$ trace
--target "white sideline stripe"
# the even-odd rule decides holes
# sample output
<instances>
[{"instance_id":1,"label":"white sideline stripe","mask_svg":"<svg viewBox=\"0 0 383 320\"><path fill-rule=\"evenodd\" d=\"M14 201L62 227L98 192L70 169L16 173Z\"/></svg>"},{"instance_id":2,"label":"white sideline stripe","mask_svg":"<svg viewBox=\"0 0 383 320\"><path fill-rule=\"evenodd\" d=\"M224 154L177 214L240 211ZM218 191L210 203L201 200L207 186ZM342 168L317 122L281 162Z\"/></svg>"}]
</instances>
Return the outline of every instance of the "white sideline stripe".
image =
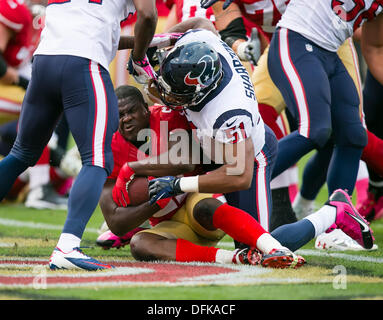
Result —
<instances>
[{"instance_id":1,"label":"white sideline stripe","mask_svg":"<svg viewBox=\"0 0 383 320\"><path fill-rule=\"evenodd\" d=\"M378 263L383 263L383 258L370 257L366 256L348 254L342 253L331 252L325 251L327 252L322 252L318 250L303 249L301 250L297 250L296 253L301 255L303 256L307 255L308 256L324 256L328 257L339 258L351 261L369 262Z\"/></svg>"},{"instance_id":2,"label":"white sideline stripe","mask_svg":"<svg viewBox=\"0 0 383 320\"><path fill-rule=\"evenodd\" d=\"M26 221L12 220L13 219L0 218L0 225L3 225L11 227L23 227L36 229L57 230L61 230L63 229L63 225L56 225L41 223L30 222ZM85 232L98 233L98 229L94 228L87 228L86 227Z\"/></svg>"},{"instance_id":3,"label":"white sideline stripe","mask_svg":"<svg viewBox=\"0 0 383 320\"><path fill-rule=\"evenodd\" d=\"M349 254L334 252L324 251L305 249L300 249L302 250L298 250L294 253L304 256L318 256L338 258L344 259L350 261L368 262L379 263L383 263L383 258L371 257L366 256ZM218 243L218 247L220 247L228 249L234 249L234 245L233 242L224 242L222 241Z\"/></svg>"}]
</instances>

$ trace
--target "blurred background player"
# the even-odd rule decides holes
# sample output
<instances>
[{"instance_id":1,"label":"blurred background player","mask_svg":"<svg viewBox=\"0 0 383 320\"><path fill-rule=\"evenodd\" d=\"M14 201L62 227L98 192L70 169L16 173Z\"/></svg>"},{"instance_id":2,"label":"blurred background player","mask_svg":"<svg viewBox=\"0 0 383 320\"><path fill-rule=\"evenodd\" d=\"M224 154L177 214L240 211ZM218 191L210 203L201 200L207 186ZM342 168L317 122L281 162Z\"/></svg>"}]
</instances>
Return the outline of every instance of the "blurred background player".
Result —
<instances>
[{"instance_id":1,"label":"blurred background player","mask_svg":"<svg viewBox=\"0 0 383 320\"><path fill-rule=\"evenodd\" d=\"M30 166L35 164L49 140L60 117L64 113L81 156L83 165L69 194L68 215L61 235L49 261L51 270L60 268L94 270L112 268L84 254L79 248L83 232L98 202L107 175L111 172L113 164L110 144L112 136L118 125L118 112L117 101L109 74L108 67L118 48L125 48L124 39L120 38L120 21L137 11L137 21L135 25L135 35L139 41L134 41L134 47L129 60L133 71L138 77L153 76L151 69L147 67L146 50L153 36L157 21L157 12L154 1L115 1L101 2L97 0L86 2L75 0L63 3L50 0L47 7L45 24L40 43L34 54L31 80L23 104L16 141L9 155L0 162L0 174L2 178L0 189L0 199L4 198L17 177Z\"/></svg>"},{"instance_id":2,"label":"blurred background player","mask_svg":"<svg viewBox=\"0 0 383 320\"><path fill-rule=\"evenodd\" d=\"M28 2L13 0L0 0L0 14L2 18L0 22L1 42L1 59L2 73L0 83L0 155L4 157L8 154L16 138L18 119L20 113L22 101L31 76L31 57L38 44L44 23L45 1L37 0ZM19 177L8 194L6 199L14 199L20 196L20 192L27 186L29 192L26 196L26 206L36 208L65 209L67 205L67 199L58 194L59 189L64 195L67 190L60 189L64 186L70 187L70 181L66 181L68 177L59 177L57 161L49 162L58 158L52 154L57 154L58 144L51 144L49 148L48 145L36 165L30 168ZM63 134L61 139L67 139L67 135ZM51 185L54 180L56 189Z\"/></svg>"}]
</instances>

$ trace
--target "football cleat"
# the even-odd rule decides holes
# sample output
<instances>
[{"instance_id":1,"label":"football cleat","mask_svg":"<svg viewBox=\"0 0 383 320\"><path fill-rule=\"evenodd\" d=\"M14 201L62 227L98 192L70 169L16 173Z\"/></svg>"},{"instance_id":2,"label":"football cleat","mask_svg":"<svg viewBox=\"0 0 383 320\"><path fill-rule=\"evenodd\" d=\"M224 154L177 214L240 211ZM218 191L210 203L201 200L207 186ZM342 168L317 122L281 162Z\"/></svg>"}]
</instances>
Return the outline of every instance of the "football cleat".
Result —
<instances>
[{"instance_id":1,"label":"football cleat","mask_svg":"<svg viewBox=\"0 0 383 320\"><path fill-rule=\"evenodd\" d=\"M349 236L353 239L365 249L371 249L373 246L374 237L367 221L361 216L353 205L349 196L344 190L338 189L333 192L326 204L332 206L336 208L336 219L335 224L331 226L327 232L335 227L340 229Z\"/></svg>"},{"instance_id":2,"label":"football cleat","mask_svg":"<svg viewBox=\"0 0 383 320\"><path fill-rule=\"evenodd\" d=\"M147 229L145 228L138 227L122 236L117 236L114 234L109 230L103 233L97 238L96 243L96 244L100 246L104 249L116 248L118 249L130 243L130 241L134 234L135 234L140 231Z\"/></svg>"},{"instance_id":3,"label":"football cleat","mask_svg":"<svg viewBox=\"0 0 383 320\"><path fill-rule=\"evenodd\" d=\"M292 268L297 269L305 264L305 260L302 256L296 255L293 252L286 248L280 249L274 249L267 254L262 254L261 264L263 267L276 268L284 269L285 268Z\"/></svg>"},{"instance_id":4,"label":"football cleat","mask_svg":"<svg viewBox=\"0 0 383 320\"><path fill-rule=\"evenodd\" d=\"M68 198L65 197L58 194L50 184L48 184L41 186L37 187L29 191L25 202L25 206L29 208L42 209L62 210L66 210L68 206Z\"/></svg>"},{"instance_id":5,"label":"football cleat","mask_svg":"<svg viewBox=\"0 0 383 320\"><path fill-rule=\"evenodd\" d=\"M78 269L90 271L94 271L114 268L115 267L101 262L84 254L81 249L77 247L70 251L64 252L57 247L53 251L49 261L49 266L51 270L66 269Z\"/></svg>"},{"instance_id":6,"label":"football cleat","mask_svg":"<svg viewBox=\"0 0 383 320\"><path fill-rule=\"evenodd\" d=\"M236 249L232 262L235 264L256 265L260 265L264 267L275 268L298 268L302 266L305 262L304 258L296 255L287 248L277 249L273 249L269 254L263 254L256 249L252 248L246 248L242 249Z\"/></svg>"},{"instance_id":7,"label":"football cleat","mask_svg":"<svg viewBox=\"0 0 383 320\"><path fill-rule=\"evenodd\" d=\"M247 248L249 247L241 249L237 249L234 251L234 255L232 261L235 264L256 265L260 265L262 257L262 255L257 249L253 248Z\"/></svg>"},{"instance_id":8,"label":"football cleat","mask_svg":"<svg viewBox=\"0 0 383 320\"><path fill-rule=\"evenodd\" d=\"M365 249L354 240L347 235L340 229L336 229L328 233L323 233L319 235L316 239L315 244L315 248L319 250L338 251L343 251L347 250L356 251L377 250L378 246L374 244L371 249Z\"/></svg>"}]
</instances>

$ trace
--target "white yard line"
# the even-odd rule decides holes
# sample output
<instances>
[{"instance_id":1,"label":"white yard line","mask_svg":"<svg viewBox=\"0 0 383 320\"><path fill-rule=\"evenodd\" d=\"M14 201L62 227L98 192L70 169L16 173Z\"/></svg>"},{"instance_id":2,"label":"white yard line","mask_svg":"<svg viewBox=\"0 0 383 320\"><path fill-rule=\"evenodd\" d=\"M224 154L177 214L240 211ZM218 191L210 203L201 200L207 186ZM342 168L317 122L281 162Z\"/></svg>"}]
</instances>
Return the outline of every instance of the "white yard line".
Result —
<instances>
[{"instance_id":1,"label":"white yard line","mask_svg":"<svg viewBox=\"0 0 383 320\"><path fill-rule=\"evenodd\" d=\"M55 225L43 223L39 223L27 221L22 221L10 219L2 218L0 218L0 225L3 225L11 227L21 227L37 229L54 230L62 230L63 226L64 225ZM85 232L98 233L98 229L94 228L86 228Z\"/></svg>"}]
</instances>

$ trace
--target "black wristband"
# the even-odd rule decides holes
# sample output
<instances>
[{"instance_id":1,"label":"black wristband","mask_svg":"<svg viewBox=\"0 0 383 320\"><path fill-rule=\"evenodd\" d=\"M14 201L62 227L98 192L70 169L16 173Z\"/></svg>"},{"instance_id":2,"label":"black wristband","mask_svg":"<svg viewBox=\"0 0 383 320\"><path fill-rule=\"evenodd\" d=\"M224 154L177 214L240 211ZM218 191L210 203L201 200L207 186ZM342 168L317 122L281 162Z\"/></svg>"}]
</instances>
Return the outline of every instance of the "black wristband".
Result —
<instances>
[{"instance_id":1,"label":"black wristband","mask_svg":"<svg viewBox=\"0 0 383 320\"><path fill-rule=\"evenodd\" d=\"M240 17L239 17L230 22L228 26L223 30L222 29L219 33L221 37L221 39L231 46L228 42L228 41L233 43L237 40L240 39L247 40L246 31L246 29L242 18Z\"/></svg>"},{"instance_id":2,"label":"black wristband","mask_svg":"<svg viewBox=\"0 0 383 320\"><path fill-rule=\"evenodd\" d=\"M0 53L0 78L4 76L7 70L7 66L8 67L6 62L1 52Z\"/></svg>"},{"instance_id":3,"label":"black wristband","mask_svg":"<svg viewBox=\"0 0 383 320\"><path fill-rule=\"evenodd\" d=\"M25 89L26 90L28 86L29 82L30 81L26 78L22 76L19 76L19 80L16 84L16 85L21 87Z\"/></svg>"}]
</instances>

